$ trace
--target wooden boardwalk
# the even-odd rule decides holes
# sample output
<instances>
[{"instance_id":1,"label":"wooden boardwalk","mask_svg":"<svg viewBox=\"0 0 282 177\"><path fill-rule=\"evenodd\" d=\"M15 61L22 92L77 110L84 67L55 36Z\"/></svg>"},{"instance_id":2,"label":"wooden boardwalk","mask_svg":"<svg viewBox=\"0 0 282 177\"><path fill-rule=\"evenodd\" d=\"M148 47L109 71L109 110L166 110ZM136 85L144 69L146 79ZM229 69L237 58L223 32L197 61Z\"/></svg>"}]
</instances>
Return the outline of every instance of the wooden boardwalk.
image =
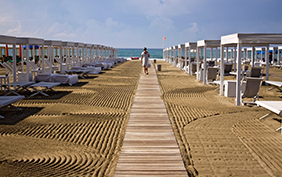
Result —
<instances>
[{"instance_id":1,"label":"wooden boardwalk","mask_svg":"<svg viewBox=\"0 0 282 177\"><path fill-rule=\"evenodd\" d=\"M161 93L154 67L149 69L149 75L142 74L139 83L137 91L132 107L123 145L115 172L115 177L132 176L188 176L185 168L182 159L167 113L163 100L160 98Z\"/></svg>"}]
</instances>

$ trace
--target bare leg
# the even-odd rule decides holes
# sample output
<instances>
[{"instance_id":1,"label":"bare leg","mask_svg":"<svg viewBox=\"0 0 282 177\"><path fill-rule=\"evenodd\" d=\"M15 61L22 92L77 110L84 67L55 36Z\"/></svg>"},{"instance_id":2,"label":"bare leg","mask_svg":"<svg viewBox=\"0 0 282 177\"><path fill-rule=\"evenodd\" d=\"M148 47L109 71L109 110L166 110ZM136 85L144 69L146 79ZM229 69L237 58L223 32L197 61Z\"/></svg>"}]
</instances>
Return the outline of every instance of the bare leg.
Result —
<instances>
[{"instance_id":1,"label":"bare leg","mask_svg":"<svg viewBox=\"0 0 282 177\"><path fill-rule=\"evenodd\" d=\"M147 69L145 65L144 67L144 73L146 76L146 69Z\"/></svg>"}]
</instances>

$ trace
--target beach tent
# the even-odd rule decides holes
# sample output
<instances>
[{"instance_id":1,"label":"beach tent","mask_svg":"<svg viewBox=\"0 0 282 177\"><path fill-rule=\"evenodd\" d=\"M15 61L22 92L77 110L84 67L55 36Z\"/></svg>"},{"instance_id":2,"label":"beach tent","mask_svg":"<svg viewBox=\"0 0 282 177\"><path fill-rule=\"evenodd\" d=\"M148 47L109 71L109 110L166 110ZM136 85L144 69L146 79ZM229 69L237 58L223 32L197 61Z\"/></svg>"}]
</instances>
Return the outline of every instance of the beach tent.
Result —
<instances>
[{"instance_id":1,"label":"beach tent","mask_svg":"<svg viewBox=\"0 0 282 177\"><path fill-rule=\"evenodd\" d=\"M221 60L223 60L223 53L224 47L229 46L236 47L237 49L237 68L236 89L236 105L240 106L241 98L240 84L241 80L241 50L243 46L255 48L253 47L265 47L265 53L268 54L269 50L269 45L272 44L282 44L282 33L236 33L234 34L226 35L221 37ZM268 80L269 76L269 64L268 55L265 55L266 67L266 80ZM224 79L222 74L220 77L220 94L223 95L223 81ZM221 62L221 73L223 73L223 62Z\"/></svg>"},{"instance_id":2,"label":"beach tent","mask_svg":"<svg viewBox=\"0 0 282 177\"><path fill-rule=\"evenodd\" d=\"M211 48L211 49L220 47L220 40L199 40L201 41L197 41L197 80L200 80L199 73L200 75L199 68L199 62L200 64L199 57L199 49L204 49L204 59L203 57L204 62L203 64L204 66L203 71L202 75L203 73L203 84L205 85L207 81L206 80L206 74L207 64L206 60L207 54L207 48Z\"/></svg>"},{"instance_id":3,"label":"beach tent","mask_svg":"<svg viewBox=\"0 0 282 177\"><path fill-rule=\"evenodd\" d=\"M13 45L13 80L15 83L16 79L16 37L12 36L10 36L0 35L0 44L6 44L6 48L8 48L8 44Z\"/></svg>"},{"instance_id":4,"label":"beach tent","mask_svg":"<svg viewBox=\"0 0 282 177\"><path fill-rule=\"evenodd\" d=\"M177 52L176 54L178 47L179 46L174 46L172 47L173 51L173 56L174 54L173 59L173 65L176 66L177 62Z\"/></svg>"},{"instance_id":5,"label":"beach tent","mask_svg":"<svg viewBox=\"0 0 282 177\"><path fill-rule=\"evenodd\" d=\"M82 63L83 65L88 58L89 61L86 62L89 63L90 62L88 52L88 48L90 51L92 46L91 44L84 44L84 46L82 52Z\"/></svg>"},{"instance_id":6,"label":"beach tent","mask_svg":"<svg viewBox=\"0 0 282 177\"><path fill-rule=\"evenodd\" d=\"M183 51L185 48L185 44L179 44L178 47L178 60L180 63L179 64L179 68L182 69L182 63L183 65L182 59Z\"/></svg>"},{"instance_id":7,"label":"beach tent","mask_svg":"<svg viewBox=\"0 0 282 177\"><path fill-rule=\"evenodd\" d=\"M74 65L74 46L75 46L74 42L70 42L64 41L62 42L62 46L64 49L64 54L66 58L67 61L65 62L71 65L71 67ZM67 66L67 69L70 69L70 67ZM70 60L70 55L73 58L71 59ZM70 51L71 49L71 53Z\"/></svg>"},{"instance_id":8,"label":"beach tent","mask_svg":"<svg viewBox=\"0 0 282 177\"><path fill-rule=\"evenodd\" d=\"M186 74L188 72L187 69L187 50L188 52L188 57L189 57L188 61L189 75L193 74L192 73L190 67L191 69L191 51L196 50L197 48L197 43L195 42L186 42L185 45L185 70Z\"/></svg>"},{"instance_id":9,"label":"beach tent","mask_svg":"<svg viewBox=\"0 0 282 177\"><path fill-rule=\"evenodd\" d=\"M48 47L48 53L47 57L49 58L50 65L53 65L54 61L54 48L57 47L59 48L59 57L61 60L62 56L62 41L52 40L44 40L44 45ZM60 62L60 71L62 71L62 62ZM42 62L42 67L43 69L44 65ZM52 66L48 66L51 67L53 70ZM43 71L44 73L44 70ZM52 70L51 71L52 73Z\"/></svg>"},{"instance_id":10,"label":"beach tent","mask_svg":"<svg viewBox=\"0 0 282 177\"><path fill-rule=\"evenodd\" d=\"M83 49L84 48L84 44L82 43L77 42L75 43L76 51L76 64L77 62L79 66L81 66L80 57L81 56L82 58L82 56L78 54L80 54L80 49Z\"/></svg>"},{"instance_id":11,"label":"beach tent","mask_svg":"<svg viewBox=\"0 0 282 177\"><path fill-rule=\"evenodd\" d=\"M40 45L44 45L44 40L39 38L35 38L21 37L17 37L16 40L16 44L21 45L31 46ZM22 71L21 75L24 80L28 82L29 81L33 78L30 78L29 61L29 56L30 58L29 51L29 47L27 47L26 50L26 72L24 72L24 69L23 64L24 66L23 58L24 58L22 54ZM40 55L40 51L39 54ZM38 57L40 58L40 56Z\"/></svg>"}]
</instances>

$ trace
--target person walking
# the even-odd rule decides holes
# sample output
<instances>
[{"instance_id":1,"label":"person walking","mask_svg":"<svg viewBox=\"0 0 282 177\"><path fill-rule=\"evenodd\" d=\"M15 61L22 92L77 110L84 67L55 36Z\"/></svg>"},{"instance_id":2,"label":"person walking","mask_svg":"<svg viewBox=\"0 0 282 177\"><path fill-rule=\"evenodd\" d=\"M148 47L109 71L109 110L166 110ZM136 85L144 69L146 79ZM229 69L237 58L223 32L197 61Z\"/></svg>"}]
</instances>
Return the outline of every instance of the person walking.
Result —
<instances>
[{"instance_id":1,"label":"person walking","mask_svg":"<svg viewBox=\"0 0 282 177\"><path fill-rule=\"evenodd\" d=\"M149 60L150 55L147 51L147 48L145 47L142 49L144 50L141 54L141 63L144 68L144 74L146 75L147 74L148 76L149 72L148 74Z\"/></svg>"}]
</instances>

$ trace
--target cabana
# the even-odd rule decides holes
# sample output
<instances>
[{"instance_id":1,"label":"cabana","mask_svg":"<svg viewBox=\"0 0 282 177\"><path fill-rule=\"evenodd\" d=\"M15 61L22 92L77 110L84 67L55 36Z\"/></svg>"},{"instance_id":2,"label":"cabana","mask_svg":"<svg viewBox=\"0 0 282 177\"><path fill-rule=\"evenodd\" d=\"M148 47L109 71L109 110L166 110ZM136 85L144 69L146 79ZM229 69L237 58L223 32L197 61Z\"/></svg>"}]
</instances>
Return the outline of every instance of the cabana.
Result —
<instances>
[{"instance_id":1,"label":"cabana","mask_svg":"<svg viewBox=\"0 0 282 177\"><path fill-rule=\"evenodd\" d=\"M75 60L74 62L74 42L70 42L64 41L66 42L62 42L62 46L64 47L64 53L66 61L67 68L65 69L70 69L74 64ZM72 59L69 58L71 57ZM70 51L71 49L71 53Z\"/></svg>"},{"instance_id":2,"label":"cabana","mask_svg":"<svg viewBox=\"0 0 282 177\"><path fill-rule=\"evenodd\" d=\"M29 58L30 56L29 51L29 47L26 47L26 72L24 72L24 68L23 65L24 63L23 58L24 58L22 54L22 73L19 73L18 78L19 81L27 81L27 82L32 80L32 75L30 75L29 64ZM31 46L38 45L44 45L44 40L39 38L31 38L21 37L17 37L16 40L16 44L20 45L24 45L28 46L33 45ZM38 52L39 56L40 59L40 52ZM44 49L43 47L42 50ZM38 72L37 70L36 72Z\"/></svg>"},{"instance_id":3,"label":"cabana","mask_svg":"<svg viewBox=\"0 0 282 177\"><path fill-rule=\"evenodd\" d=\"M188 57L189 57L188 61L189 75L193 74L192 73L191 70L192 72L191 67L191 52L192 50L196 50L197 48L197 43L195 42L186 42L185 45L185 70L186 74L188 72L187 69L187 50L188 52Z\"/></svg>"},{"instance_id":4,"label":"cabana","mask_svg":"<svg viewBox=\"0 0 282 177\"><path fill-rule=\"evenodd\" d=\"M80 49L83 49L84 48L84 44L82 43L77 42L76 44L75 42L76 52L76 58L75 56L76 60L76 64L77 62L79 66L81 66L81 62L79 56L80 56L79 52L80 54Z\"/></svg>"},{"instance_id":5,"label":"cabana","mask_svg":"<svg viewBox=\"0 0 282 177\"><path fill-rule=\"evenodd\" d=\"M178 48L178 46L174 46L172 47L174 56L173 59L173 63L175 67L177 63L177 55L176 51Z\"/></svg>"},{"instance_id":6,"label":"cabana","mask_svg":"<svg viewBox=\"0 0 282 177\"><path fill-rule=\"evenodd\" d=\"M92 45L90 44L84 44L84 47L82 51L82 64L86 63L85 62L89 63L90 62L90 58L88 54L89 53L88 50L88 48L91 52L91 49Z\"/></svg>"},{"instance_id":7,"label":"cabana","mask_svg":"<svg viewBox=\"0 0 282 177\"><path fill-rule=\"evenodd\" d=\"M199 40L201 41L197 41L197 79L200 80L200 78L199 73L200 75L199 68L199 62L200 64L199 57L199 49L204 49L204 56L203 61L204 59L203 67L204 65L203 72L203 83L205 86L206 82L206 74L207 64L206 60L207 54L207 48L211 48L211 49L220 47L220 40ZM222 59L221 61L223 61Z\"/></svg>"},{"instance_id":8,"label":"cabana","mask_svg":"<svg viewBox=\"0 0 282 177\"><path fill-rule=\"evenodd\" d=\"M60 71L64 70L63 69L62 51L62 41L48 40L44 40L44 45L47 45L49 47L48 58L49 56L50 65L52 65L54 62L54 49L55 47L59 47L59 53L60 67ZM54 69L57 69L57 67L54 67ZM42 68L44 67L42 63ZM53 66L49 66L51 67Z\"/></svg>"},{"instance_id":9,"label":"cabana","mask_svg":"<svg viewBox=\"0 0 282 177\"><path fill-rule=\"evenodd\" d=\"M183 63L184 61L182 59L183 51L185 48L185 44L179 44L178 47L178 56L179 68L182 69L183 67Z\"/></svg>"},{"instance_id":10,"label":"cabana","mask_svg":"<svg viewBox=\"0 0 282 177\"><path fill-rule=\"evenodd\" d=\"M16 37L10 36L8 36L0 35L0 44L4 44L8 45L9 44L13 45L13 72L12 70L13 74L12 72L13 76L13 80L15 83L16 79Z\"/></svg>"},{"instance_id":11,"label":"cabana","mask_svg":"<svg viewBox=\"0 0 282 177\"><path fill-rule=\"evenodd\" d=\"M269 78L269 62L268 58L269 46L271 44L281 44L282 42L282 33L255 33L251 34L243 33L237 33L233 34L224 36L221 37L221 61L223 61L223 55L224 47L228 46L237 47L237 68L236 89L236 105L239 106L241 102L241 92L240 88L241 78L241 50L243 46L249 47L253 47L258 46L265 47L265 51L266 55L265 54L266 68L266 80L270 79ZM224 78L222 74L220 76L220 95L223 95L223 84ZM223 62L221 62L221 73L223 73Z\"/></svg>"}]
</instances>

